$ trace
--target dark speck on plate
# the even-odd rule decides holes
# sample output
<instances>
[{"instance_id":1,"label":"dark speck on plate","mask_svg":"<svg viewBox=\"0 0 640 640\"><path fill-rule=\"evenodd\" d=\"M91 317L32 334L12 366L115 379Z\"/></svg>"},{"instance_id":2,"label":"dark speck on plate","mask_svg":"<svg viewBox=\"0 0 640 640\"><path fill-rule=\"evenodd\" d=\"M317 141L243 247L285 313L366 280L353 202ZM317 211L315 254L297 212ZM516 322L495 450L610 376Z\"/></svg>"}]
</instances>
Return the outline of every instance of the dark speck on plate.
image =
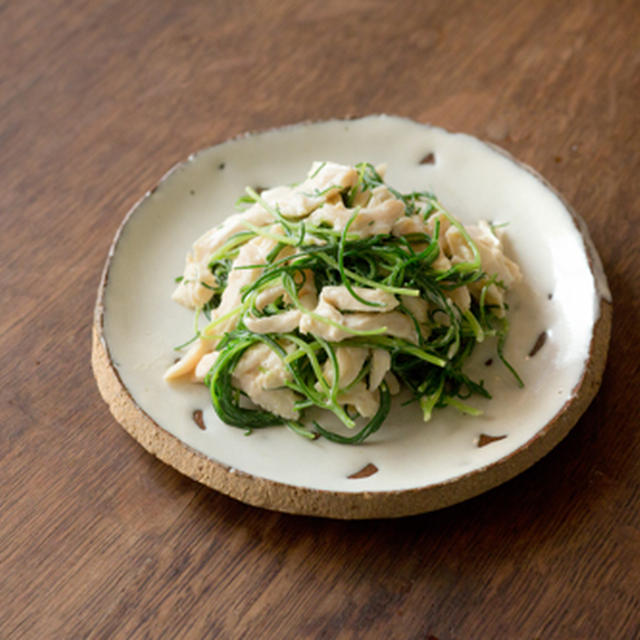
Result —
<instances>
[{"instance_id":1,"label":"dark speck on plate","mask_svg":"<svg viewBox=\"0 0 640 640\"><path fill-rule=\"evenodd\" d=\"M358 471L353 473L347 477L350 479L356 479L365 478L370 476L378 472L378 467L372 463L368 463L368 464Z\"/></svg>"},{"instance_id":2,"label":"dark speck on plate","mask_svg":"<svg viewBox=\"0 0 640 640\"><path fill-rule=\"evenodd\" d=\"M508 436L505 435L494 436L483 433L482 432L478 438L477 445L480 448L486 446L492 443L503 439Z\"/></svg>"},{"instance_id":3,"label":"dark speck on plate","mask_svg":"<svg viewBox=\"0 0 640 640\"><path fill-rule=\"evenodd\" d=\"M532 357L542 348L546 341L547 337L547 332L543 330L538 336L531 350L528 355Z\"/></svg>"}]
</instances>

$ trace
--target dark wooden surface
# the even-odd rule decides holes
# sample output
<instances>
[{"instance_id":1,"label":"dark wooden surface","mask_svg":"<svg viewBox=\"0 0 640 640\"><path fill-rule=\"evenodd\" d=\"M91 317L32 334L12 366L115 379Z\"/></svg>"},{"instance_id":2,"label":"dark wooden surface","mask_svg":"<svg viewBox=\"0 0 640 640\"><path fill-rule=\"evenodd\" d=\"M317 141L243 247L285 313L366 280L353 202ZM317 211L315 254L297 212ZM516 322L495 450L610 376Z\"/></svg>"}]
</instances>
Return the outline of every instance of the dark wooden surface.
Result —
<instances>
[{"instance_id":1,"label":"dark wooden surface","mask_svg":"<svg viewBox=\"0 0 640 640\"><path fill-rule=\"evenodd\" d=\"M0 638L9 638L499 638L638 638L640 619L640 419L639 400L640 5L630 2L407 2L326 0L322 2L225 2L16 0L0 3L0 301ZM109 243L126 210L171 166L193 151L243 131L299 121L373 112L395 113L465 131L501 145L548 177L587 220L607 271L616 304L610 358L601 392L565 442L533 468L497 490L443 511L396 521L342 522L281 515L244 506L188 480L148 455L114 422L96 390L89 364L90 328L95 292Z\"/></svg>"}]
</instances>

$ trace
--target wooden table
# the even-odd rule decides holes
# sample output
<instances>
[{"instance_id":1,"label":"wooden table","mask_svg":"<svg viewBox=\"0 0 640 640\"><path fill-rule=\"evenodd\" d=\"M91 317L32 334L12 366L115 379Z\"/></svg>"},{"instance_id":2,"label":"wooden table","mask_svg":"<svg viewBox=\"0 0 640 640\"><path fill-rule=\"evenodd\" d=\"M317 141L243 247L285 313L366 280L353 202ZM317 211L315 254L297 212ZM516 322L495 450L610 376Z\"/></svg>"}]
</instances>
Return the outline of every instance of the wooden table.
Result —
<instances>
[{"instance_id":1,"label":"wooden table","mask_svg":"<svg viewBox=\"0 0 640 640\"><path fill-rule=\"evenodd\" d=\"M1 638L490 638L640 638L640 405L638 399L640 264L640 9L637 2L388 2L381 0L305 2L17 1L0 3L1 270L0 627ZM243 131L299 121L373 112L397 113L496 142L547 176L587 220L607 271L615 302L613 338L602 390L564 443L526 473L485 495L439 512L395 521L346 522L288 516L247 507L188 480L150 456L115 423L97 392L89 365L90 329L96 287L110 241L125 212L167 169L193 151Z\"/></svg>"}]
</instances>

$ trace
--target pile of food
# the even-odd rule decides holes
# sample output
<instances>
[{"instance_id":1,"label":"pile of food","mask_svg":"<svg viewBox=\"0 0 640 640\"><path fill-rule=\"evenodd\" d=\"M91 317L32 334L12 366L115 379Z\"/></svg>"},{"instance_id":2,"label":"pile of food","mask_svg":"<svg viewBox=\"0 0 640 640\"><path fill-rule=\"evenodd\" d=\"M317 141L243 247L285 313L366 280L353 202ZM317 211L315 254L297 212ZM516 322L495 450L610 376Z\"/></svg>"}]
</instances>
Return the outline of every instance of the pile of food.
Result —
<instances>
[{"instance_id":1,"label":"pile of food","mask_svg":"<svg viewBox=\"0 0 640 640\"><path fill-rule=\"evenodd\" d=\"M517 265L504 255L499 231L484 221L465 227L442 207L435 196L427 191L401 194L383 181L384 169L364 162L352 167L329 162L315 162L304 182L260 192L249 188L237 204L244 209L198 239L188 254L184 273L172 298L195 311L195 338L179 348L190 348L165 374L167 380L184 377L209 385L214 409L224 423L249 430L284 423L297 433L312 438L321 436L339 443L360 443L382 425L390 410L392 396L404 386L420 405L426 422L435 408L450 406L472 415L480 412L465 401L473 394L491 398L482 381L472 380L462 370L477 343L495 337L497 354L521 386L522 382L501 353L508 330L504 293L521 276ZM355 434L346 436L304 419L306 410L313 407L330 411Z\"/></svg>"}]
</instances>

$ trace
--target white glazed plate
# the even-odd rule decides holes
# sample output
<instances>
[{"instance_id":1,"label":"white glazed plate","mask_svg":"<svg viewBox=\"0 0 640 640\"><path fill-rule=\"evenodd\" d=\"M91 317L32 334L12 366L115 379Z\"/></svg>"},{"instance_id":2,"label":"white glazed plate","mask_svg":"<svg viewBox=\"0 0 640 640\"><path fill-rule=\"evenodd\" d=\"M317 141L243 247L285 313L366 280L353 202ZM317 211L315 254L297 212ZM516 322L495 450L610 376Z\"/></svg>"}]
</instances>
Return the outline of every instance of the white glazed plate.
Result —
<instances>
[{"instance_id":1,"label":"white glazed plate","mask_svg":"<svg viewBox=\"0 0 640 640\"><path fill-rule=\"evenodd\" d=\"M171 171L127 216L111 248L96 306L93 363L99 387L119 422L152 453L193 478L250 504L286 511L345 518L397 516L439 508L477 494L517 474L551 449L572 427L597 390L605 363L611 315L610 295L598 258L581 221L540 177L499 150L473 138L391 116L372 116L360 119L306 124L244 136L199 152ZM494 398L469 400L485 413L473 418L450 408L436 411L430 423L423 423L418 405L401 406L397 400L382 428L361 446L351 446L301 438L283 426L257 430L250 436L221 422L213 410L205 385L164 382L163 373L176 357L173 347L191 338L194 314L171 300L175 276L182 274L185 254L198 236L230 215L245 186L270 187L302 180L313 160L388 163L386 181L401 191L430 190L465 225L482 219L506 224L506 253L520 265L524 280L509 292L511 330L504 353L527 385L521 390L495 355L495 343L479 344L467 371L482 379ZM201 410L205 429L195 423L193 413Z\"/></svg>"}]
</instances>

